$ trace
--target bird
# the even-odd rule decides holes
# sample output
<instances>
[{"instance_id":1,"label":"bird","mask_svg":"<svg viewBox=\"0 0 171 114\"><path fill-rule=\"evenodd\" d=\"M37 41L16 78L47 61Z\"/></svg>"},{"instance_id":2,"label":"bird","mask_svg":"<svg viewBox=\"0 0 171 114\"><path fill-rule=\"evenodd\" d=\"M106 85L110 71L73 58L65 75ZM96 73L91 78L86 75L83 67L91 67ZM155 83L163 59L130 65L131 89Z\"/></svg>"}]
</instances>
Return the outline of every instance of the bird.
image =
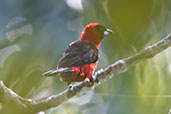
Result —
<instances>
[{"instance_id":1,"label":"bird","mask_svg":"<svg viewBox=\"0 0 171 114\"><path fill-rule=\"evenodd\" d=\"M92 76L96 68L97 68L99 56L99 47L103 38L107 35L112 33L113 31L110 29L109 29L98 23L89 23L91 24L87 24L84 28L79 39L75 41L71 42L66 50L62 55L57 64L56 70L55 68L44 73L43 74L43 75L48 76L53 76L57 75L59 76L61 81L66 82L68 85L72 83L73 82L80 82L86 80L84 79L88 79L92 82L94 82L94 80Z\"/></svg>"}]
</instances>

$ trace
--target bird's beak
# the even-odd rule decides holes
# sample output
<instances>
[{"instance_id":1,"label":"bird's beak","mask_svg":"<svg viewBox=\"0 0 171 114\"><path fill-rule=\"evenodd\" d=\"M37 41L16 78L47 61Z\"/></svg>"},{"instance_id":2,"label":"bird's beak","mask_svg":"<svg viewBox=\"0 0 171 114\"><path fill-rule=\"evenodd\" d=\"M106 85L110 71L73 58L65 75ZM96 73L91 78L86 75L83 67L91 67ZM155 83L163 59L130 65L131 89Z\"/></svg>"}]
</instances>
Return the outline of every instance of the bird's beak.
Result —
<instances>
[{"instance_id":1,"label":"bird's beak","mask_svg":"<svg viewBox=\"0 0 171 114\"><path fill-rule=\"evenodd\" d=\"M107 28L104 32L104 35L107 35L113 33L113 31L112 30Z\"/></svg>"}]
</instances>

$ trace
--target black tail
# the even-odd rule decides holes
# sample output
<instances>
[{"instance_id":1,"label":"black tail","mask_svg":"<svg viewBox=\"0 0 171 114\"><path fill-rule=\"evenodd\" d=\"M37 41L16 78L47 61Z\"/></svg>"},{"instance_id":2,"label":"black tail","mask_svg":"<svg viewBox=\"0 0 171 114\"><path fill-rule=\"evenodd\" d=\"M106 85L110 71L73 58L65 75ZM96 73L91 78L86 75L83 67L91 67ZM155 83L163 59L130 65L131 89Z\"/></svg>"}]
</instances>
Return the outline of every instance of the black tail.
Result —
<instances>
[{"instance_id":1,"label":"black tail","mask_svg":"<svg viewBox=\"0 0 171 114\"><path fill-rule=\"evenodd\" d=\"M42 75L49 76L53 76L58 74L58 73L71 72L75 72L72 68L66 67L68 68L62 68L51 70L48 71L42 74Z\"/></svg>"}]
</instances>

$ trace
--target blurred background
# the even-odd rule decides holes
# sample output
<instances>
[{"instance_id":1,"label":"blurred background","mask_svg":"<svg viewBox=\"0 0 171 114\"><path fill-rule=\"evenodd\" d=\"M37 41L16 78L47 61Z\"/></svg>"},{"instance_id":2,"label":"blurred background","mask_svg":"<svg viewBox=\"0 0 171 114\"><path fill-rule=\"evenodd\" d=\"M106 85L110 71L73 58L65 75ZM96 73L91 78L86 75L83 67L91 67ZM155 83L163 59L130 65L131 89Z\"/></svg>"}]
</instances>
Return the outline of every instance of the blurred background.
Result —
<instances>
[{"instance_id":1,"label":"blurred background","mask_svg":"<svg viewBox=\"0 0 171 114\"><path fill-rule=\"evenodd\" d=\"M92 22L98 22L114 31L114 34L109 36L103 40L100 49L101 58L100 56L98 69L106 67L119 59L127 57L160 40L171 32L171 0L47 0L1 0L0 3L0 79L11 89L24 98L41 99L45 98L51 95L56 94L66 89L67 85L59 80L59 76L53 77L45 77L41 75L46 71L55 68L58 60L63 52L67 47L70 42L78 39L85 25ZM101 85L92 90L78 95L59 106L38 114L168 114L171 108L171 48L167 49L153 58L142 62L132 67L126 72L116 76L109 80L104 81ZM10 103L7 108L0 105L0 113L9 114L5 111L14 111L15 107L10 107Z\"/></svg>"}]
</instances>

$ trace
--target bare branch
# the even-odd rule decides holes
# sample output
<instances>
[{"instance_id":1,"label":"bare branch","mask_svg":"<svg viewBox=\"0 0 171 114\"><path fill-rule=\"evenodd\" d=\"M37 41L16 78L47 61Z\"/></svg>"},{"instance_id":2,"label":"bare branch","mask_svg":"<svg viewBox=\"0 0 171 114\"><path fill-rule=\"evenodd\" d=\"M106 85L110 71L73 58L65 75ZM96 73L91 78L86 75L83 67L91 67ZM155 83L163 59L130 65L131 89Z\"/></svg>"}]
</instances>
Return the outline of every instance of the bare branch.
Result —
<instances>
[{"instance_id":1,"label":"bare branch","mask_svg":"<svg viewBox=\"0 0 171 114\"><path fill-rule=\"evenodd\" d=\"M38 101L29 99L25 99L21 97L15 93L10 89L5 86L1 80L0 83L0 101L2 104L9 101L13 101L16 106L20 108L18 108L21 112L28 113L35 113L46 110L59 105L70 98L74 96L83 90L84 87L88 87L86 86L89 85L89 82L85 80L85 81L78 83L78 84L71 87L56 95L53 95L44 100ZM104 79L108 78L109 76L119 74L126 71L129 67L142 61L146 59L151 58L162 51L171 46L171 33L163 39L156 43L151 46L146 47L144 50L134 55L124 59L118 61L104 69L102 69L96 72L94 75L95 82L100 82Z\"/></svg>"},{"instance_id":2,"label":"bare branch","mask_svg":"<svg viewBox=\"0 0 171 114\"><path fill-rule=\"evenodd\" d=\"M142 51L134 55L121 60L119 60L113 64L109 66L103 70L101 70L97 71L97 75L96 73L95 78L96 79L98 80L103 79L109 76L110 75L120 74L121 72L125 72L130 66L138 63L146 59L151 58L157 54L164 50L170 46L171 46L171 32L170 34L158 42L152 45L153 46L148 46Z\"/></svg>"}]
</instances>

